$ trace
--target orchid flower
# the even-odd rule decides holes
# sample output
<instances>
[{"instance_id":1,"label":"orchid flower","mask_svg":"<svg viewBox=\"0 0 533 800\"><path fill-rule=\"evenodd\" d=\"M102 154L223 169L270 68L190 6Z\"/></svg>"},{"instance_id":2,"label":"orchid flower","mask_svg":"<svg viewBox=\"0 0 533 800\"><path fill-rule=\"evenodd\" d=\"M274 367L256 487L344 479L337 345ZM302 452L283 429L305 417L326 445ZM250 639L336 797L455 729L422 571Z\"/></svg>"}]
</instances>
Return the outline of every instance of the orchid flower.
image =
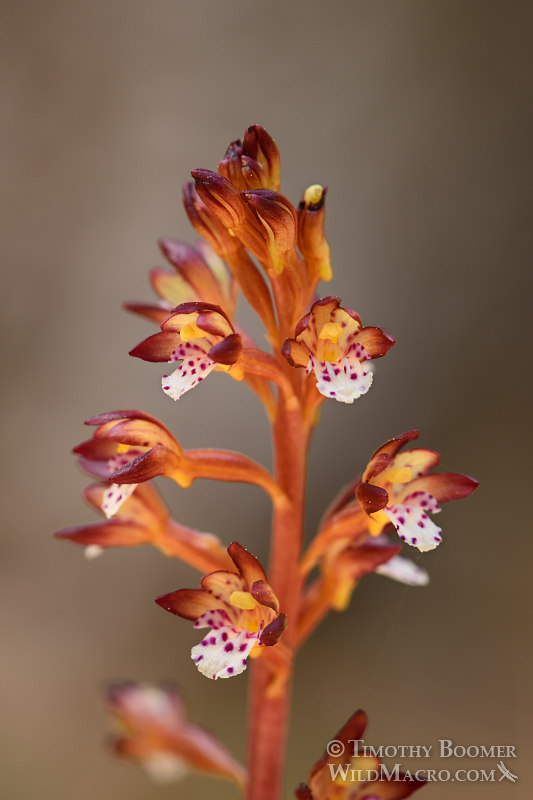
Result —
<instances>
[{"instance_id":1,"label":"orchid flower","mask_svg":"<svg viewBox=\"0 0 533 800\"><path fill-rule=\"evenodd\" d=\"M245 781L245 771L218 740L205 729L187 721L183 702L177 689L169 684L160 685L138 684L131 682L121 682L109 686L107 694L108 707L116 733L112 741L113 750L117 755L140 764L154 779L164 782L180 779L190 771L205 773L232 780L242 789Z\"/></svg>"},{"instance_id":2,"label":"orchid flower","mask_svg":"<svg viewBox=\"0 0 533 800\"><path fill-rule=\"evenodd\" d=\"M193 246L170 238L164 238L159 241L160 250L172 266L174 270L158 267L152 269L149 274L151 284L159 299L158 305L131 302L124 305L127 309L161 325L175 307L187 302L198 301L218 305L226 309L230 317L234 313L237 300L237 285L222 260L206 242L200 241Z\"/></svg>"},{"instance_id":3,"label":"orchid flower","mask_svg":"<svg viewBox=\"0 0 533 800\"><path fill-rule=\"evenodd\" d=\"M200 643L192 648L191 656L199 671L209 679L227 678L240 674L246 669L248 657L254 648L259 648L277 644L287 624L286 615L279 612L279 601L267 581L265 572L256 558L235 541L227 550L238 571L219 570L202 577L200 590L182 589L159 597L156 601L162 608L183 618L194 621L194 629L210 628Z\"/></svg>"},{"instance_id":4,"label":"orchid flower","mask_svg":"<svg viewBox=\"0 0 533 800\"><path fill-rule=\"evenodd\" d=\"M116 512L113 519L64 529L57 532L56 537L85 547L85 556L90 559L102 554L107 548L126 547L151 544L168 556L177 557L200 571L229 568L233 563L218 538L212 534L200 532L181 524L170 518L169 512L154 485L149 482L139 484ZM87 501L98 511L102 511L104 498L108 484L96 483L86 488L84 494Z\"/></svg>"},{"instance_id":5,"label":"orchid flower","mask_svg":"<svg viewBox=\"0 0 533 800\"><path fill-rule=\"evenodd\" d=\"M358 710L349 719L331 741L338 749L339 755L326 751L311 769L306 783L299 785L295 792L296 800L402 800L410 796L425 785L425 781L411 776L405 781L403 772L398 774L398 779L375 778L375 774L380 772L381 760L375 756L354 754L354 743L363 740L367 724L367 717L364 711Z\"/></svg>"},{"instance_id":6,"label":"orchid flower","mask_svg":"<svg viewBox=\"0 0 533 800\"><path fill-rule=\"evenodd\" d=\"M219 306L201 302L190 302L178 306L170 316L161 325L162 332L149 337L134 348L130 354L148 361L160 362L167 361L171 364L180 362L178 368L169 375L164 375L162 381L163 391L176 401L185 393L199 384L215 369L227 372L238 380L242 380L244 372L237 364L242 349L241 336L236 333L229 319Z\"/></svg>"},{"instance_id":7,"label":"orchid flower","mask_svg":"<svg viewBox=\"0 0 533 800\"><path fill-rule=\"evenodd\" d=\"M191 479L186 470L180 469L182 458L182 450L172 434L155 418L142 412L128 410L102 414L87 420L86 424L97 427L92 437L74 448L74 453L80 456L80 466L92 476L110 481L110 484L103 494L101 508L108 518L113 517L132 494L138 484L158 475L165 475L173 478L182 486L190 485Z\"/></svg>"},{"instance_id":8,"label":"orchid flower","mask_svg":"<svg viewBox=\"0 0 533 800\"><path fill-rule=\"evenodd\" d=\"M97 426L93 436L73 449L79 457L80 465L91 475L114 483L104 495L104 502L108 502L111 489L114 497L123 485L137 485L160 475L172 479L182 488L189 488L196 478L243 482L260 486L270 495L275 505L284 506L287 502L286 496L269 472L251 459L239 453L214 448L183 450L173 435L159 420L141 411L129 410L101 414L86 421L87 425ZM119 450L127 456L123 464L110 473L110 462ZM117 495L114 506L103 509L108 516L112 516L126 499Z\"/></svg>"},{"instance_id":9,"label":"orchid flower","mask_svg":"<svg viewBox=\"0 0 533 800\"><path fill-rule=\"evenodd\" d=\"M475 479L457 473L427 474L438 464L440 457L435 451L419 448L398 453L404 445L418 437L418 431L412 430L385 443L374 453L356 490L356 496L362 508L369 516L370 533L376 537L391 521L396 529L401 540L423 552L435 549L442 540L442 531L428 515L441 512L439 502L459 499L467 496L479 485Z\"/></svg>"},{"instance_id":10,"label":"orchid flower","mask_svg":"<svg viewBox=\"0 0 533 800\"><path fill-rule=\"evenodd\" d=\"M351 403L369 390L373 376L368 364L370 360L384 356L395 343L393 338L377 327L363 327L359 315L353 310L340 307L340 299L336 297L327 297L314 302L309 313L301 319L296 328L295 338L284 341L283 353L292 366L306 368L306 373L315 372L318 391L323 395L345 403Z\"/></svg>"}]
</instances>

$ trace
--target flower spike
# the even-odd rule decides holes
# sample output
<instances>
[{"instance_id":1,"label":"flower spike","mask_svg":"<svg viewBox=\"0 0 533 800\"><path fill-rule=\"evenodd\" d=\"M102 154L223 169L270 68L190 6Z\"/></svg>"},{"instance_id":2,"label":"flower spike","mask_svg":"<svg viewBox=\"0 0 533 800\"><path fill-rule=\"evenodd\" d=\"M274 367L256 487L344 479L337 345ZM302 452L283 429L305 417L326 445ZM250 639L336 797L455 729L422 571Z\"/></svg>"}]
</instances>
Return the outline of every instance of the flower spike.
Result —
<instances>
[{"instance_id":1,"label":"flower spike","mask_svg":"<svg viewBox=\"0 0 533 800\"><path fill-rule=\"evenodd\" d=\"M150 270L150 281L158 299L152 303L128 303L126 307L161 328L131 350L131 355L150 362L170 364L161 389L176 401L216 370L246 383L264 404L272 433L272 472L241 453L216 448L186 449L160 421L138 410L116 411L89 419L95 433L75 449L82 467L98 480L85 491L86 499L108 519L59 531L56 536L84 547L89 559L109 548L149 544L202 572L198 589L182 589L159 596L155 602L167 611L190 621L203 638L191 648L191 657L199 672L213 681L239 675L247 669L248 657L256 660L250 685L247 774L209 733L187 722L177 690L122 683L109 690L109 707L118 729L113 744L116 753L138 763L158 779L174 779L189 769L234 779L247 800L279 800L282 795L292 676L296 652L329 611L346 610L358 581L374 573L414 587L428 584L428 572L401 555L404 542L424 552L441 542L441 531L430 518L441 502L468 496L478 482L459 473L431 474L440 457L433 451L406 446L419 436L414 430L389 440L374 453L362 475L350 481L327 509L308 548L303 553L307 466L310 442L325 397L349 404L368 392L373 381L372 361L385 356L396 340L379 327L364 327L359 315L334 296L318 297L318 282L332 279L331 250L325 234L326 188L316 184L307 187L297 209L280 190L280 157L276 143L261 125L252 125L229 145L216 170L194 169L182 192L186 215L203 241L192 246L166 237L159 244L167 265ZM266 491L273 504L269 578L258 560L236 541L226 549L216 537L190 528L171 519L151 480L162 475L186 489L198 478L251 484ZM297 800L402 800L421 787L424 782L383 771L378 757L350 757L350 745L363 737L368 719L358 710L336 735L342 756L326 752L295 791ZM262 322L267 349L237 321L236 309L239 291ZM389 536L394 524L401 541Z\"/></svg>"},{"instance_id":2,"label":"flower spike","mask_svg":"<svg viewBox=\"0 0 533 800\"><path fill-rule=\"evenodd\" d=\"M199 671L208 678L215 679L232 677L241 673L246 669L248 656L254 648L271 647L278 643L286 627L287 622L285 614L280 613L277 598L268 583L263 569L255 557L236 542L228 546L228 552L238 571L217 571L203 577L200 590L179 590L157 598L156 602L164 609L181 617L194 621L194 628L211 628L199 645L192 648L191 656ZM257 654L262 654L259 648Z\"/></svg>"},{"instance_id":3,"label":"flower spike","mask_svg":"<svg viewBox=\"0 0 533 800\"><path fill-rule=\"evenodd\" d=\"M322 395L347 403L351 403L370 389L373 375L366 362L385 355L396 341L378 327L363 327L359 316L354 310L342 308L338 297L326 297L314 303L310 311L297 325L294 339L287 339L284 343L282 352L292 366L306 368L307 374L314 371L317 381L317 389Z\"/></svg>"}]
</instances>

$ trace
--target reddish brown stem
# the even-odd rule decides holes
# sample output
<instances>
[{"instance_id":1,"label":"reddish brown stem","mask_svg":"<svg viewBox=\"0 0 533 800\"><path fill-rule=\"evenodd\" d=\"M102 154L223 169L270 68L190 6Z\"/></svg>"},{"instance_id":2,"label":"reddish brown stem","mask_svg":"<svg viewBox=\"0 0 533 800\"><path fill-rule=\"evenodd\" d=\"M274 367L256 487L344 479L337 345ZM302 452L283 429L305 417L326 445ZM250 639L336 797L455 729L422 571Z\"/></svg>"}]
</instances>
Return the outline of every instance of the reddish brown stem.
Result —
<instances>
[{"instance_id":1,"label":"reddish brown stem","mask_svg":"<svg viewBox=\"0 0 533 800\"><path fill-rule=\"evenodd\" d=\"M269 578L280 602L280 607L287 615L289 623L283 641L291 651L295 643L296 625L301 588L298 566L302 543L305 490L306 459L308 440L301 409L298 405L287 407L282 397L278 402L278 411L273 430L276 479L290 501L286 508L274 510L272 548ZM249 785L247 795L248 800L279 800L282 796L282 786L288 728L292 658L289 663L286 682L272 695L272 669L268 658L262 657L253 665L248 728L249 743L248 762Z\"/></svg>"}]
</instances>

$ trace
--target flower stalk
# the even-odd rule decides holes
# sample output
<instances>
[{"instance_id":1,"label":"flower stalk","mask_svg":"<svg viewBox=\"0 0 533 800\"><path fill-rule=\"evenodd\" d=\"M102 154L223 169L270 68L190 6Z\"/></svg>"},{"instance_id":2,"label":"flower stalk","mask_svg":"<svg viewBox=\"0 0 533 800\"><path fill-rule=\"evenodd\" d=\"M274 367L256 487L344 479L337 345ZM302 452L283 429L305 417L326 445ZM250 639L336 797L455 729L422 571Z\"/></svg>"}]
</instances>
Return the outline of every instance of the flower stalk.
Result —
<instances>
[{"instance_id":1,"label":"flower stalk","mask_svg":"<svg viewBox=\"0 0 533 800\"><path fill-rule=\"evenodd\" d=\"M428 571L399 554L404 545L422 552L438 548L444 536L431 517L441 511L439 503L466 497L478 486L474 479L455 473L430 473L438 464L439 454L424 448L403 449L419 436L415 429L387 441L374 452L365 468L329 506L306 552L302 553L308 448L325 399L350 405L368 393L373 384L372 361L385 357L396 340L379 326L364 326L359 314L335 296L316 297L318 284L333 278L329 245L325 233L325 188L315 184L306 189L297 210L280 191L280 158L274 139L258 124L228 146L216 172L196 168L183 190L184 211L203 241L193 246L164 237L159 246L170 267L153 269L149 275L158 303L128 303L125 307L160 328L134 347L129 354L152 364L165 364L160 389L175 402L219 371L251 389L261 401L272 428L274 474L244 454L229 450L184 448L168 427L143 411L129 410L101 414L87 421L95 433L75 448L81 467L97 480L84 495L106 520L61 530L56 536L82 546L90 559L110 548L148 544L202 572L199 588L181 588L156 598L157 605L202 630L200 641L191 648L191 659L200 673L211 681L243 675L251 661L246 770L207 730L188 722L178 690L129 683L114 687L108 696L109 710L120 731L114 741L114 752L139 764L158 780L175 780L189 770L232 780L247 800L282 800L294 665L299 648L331 611L344 612L359 581L373 572L418 588L428 583ZM200 532L171 518L152 481L157 477L169 478L182 490L203 479L251 484L262 488L271 499L273 511L268 570L238 541L226 547L215 534ZM400 800L423 786L422 780L409 787L369 775L347 783L331 779L325 755L294 793L298 800ZM259 347L235 317L239 290L263 323L269 350ZM343 741L362 736L367 716L358 710L336 736Z\"/></svg>"},{"instance_id":2,"label":"flower stalk","mask_svg":"<svg viewBox=\"0 0 533 800\"><path fill-rule=\"evenodd\" d=\"M305 427L301 404L288 408L282 397L278 403L277 415L273 430L275 477L289 499L287 507L275 510L273 515L270 572L271 581L289 620L296 620L299 612L302 583L297 576L303 536L306 469L309 432ZM284 641L290 652L286 672L277 691L271 692L272 674L267 663L262 658L254 664L250 694L248 772L253 778L249 785L247 797L251 800L266 800L273 797L281 797L289 717L290 691L294 659L296 627L289 622Z\"/></svg>"}]
</instances>

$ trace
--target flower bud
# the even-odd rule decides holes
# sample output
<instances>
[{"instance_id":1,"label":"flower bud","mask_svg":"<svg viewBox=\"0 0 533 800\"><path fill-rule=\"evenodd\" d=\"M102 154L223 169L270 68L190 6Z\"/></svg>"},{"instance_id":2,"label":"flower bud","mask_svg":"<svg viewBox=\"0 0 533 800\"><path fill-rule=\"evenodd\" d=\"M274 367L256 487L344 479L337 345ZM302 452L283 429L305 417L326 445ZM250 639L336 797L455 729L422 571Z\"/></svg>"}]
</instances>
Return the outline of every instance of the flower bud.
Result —
<instances>
[{"instance_id":1,"label":"flower bud","mask_svg":"<svg viewBox=\"0 0 533 800\"><path fill-rule=\"evenodd\" d=\"M280 184L280 159L278 147L272 138L262 126L258 125L252 125L247 130L244 136L243 145L243 156L251 158L260 165L263 171L262 187L279 192Z\"/></svg>"},{"instance_id":2,"label":"flower bud","mask_svg":"<svg viewBox=\"0 0 533 800\"><path fill-rule=\"evenodd\" d=\"M218 168L218 173L230 182L239 192L251 188L260 188L262 184L255 174L254 165L260 173L262 169L260 165L248 157L244 158L243 153L242 144L240 140L235 140L229 145L223 158L219 163ZM248 165L247 161L252 161L252 168Z\"/></svg>"},{"instance_id":3,"label":"flower bud","mask_svg":"<svg viewBox=\"0 0 533 800\"><path fill-rule=\"evenodd\" d=\"M286 255L295 249L297 238L297 219L296 212L291 203L281 194L268 189L263 189L252 191L247 191L243 193L248 203L253 209L257 218L261 224L265 235L272 268L276 274L280 274L284 268Z\"/></svg>"},{"instance_id":4,"label":"flower bud","mask_svg":"<svg viewBox=\"0 0 533 800\"><path fill-rule=\"evenodd\" d=\"M227 179L218 173L203 169L194 169L191 173L195 181L195 187L200 198L209 209L227 229L232 230L239 227L246 220L246 207L238 189Z\"/></svg>"},{"instance_id":5,"label":"flower bud","mask_svg":"<svg viewBox=\"0 0 533 800\"><path fill-rule=\"evenodd\" d=\"M309 272L309 277L326 281L331 281L332 273L330 258L330 248L324 233L325 201L327 189L317 184L307 188L299 205L298 212L298 246L306 262Z\"/></svg>"},{"instance_id":6,"label":"flower bud","mask_svg":"<svg viewBox=\"0 0 533 800\"><path fill-rule=\"evenodd\" d=\"M223 158L218 165L218 171L220 175L230 182L240 191L247 188L242 171L242 164L241 160L242 154L242 144L240 140L234 140L228 147Z\"/></svg>"},{"instance_id":7,"label":"flower bud","mask_svg":"<svg viewBox=\"0 0 533 800\"><path fill-rule=\"evenodd\" d=\"M183 185L183 202L188 218L198 234L204 238L219 257L226 259L235 254L241 247L240 243L208 208L199 197L193 183L188 182Z\"/></svg>"}]
</instances>

